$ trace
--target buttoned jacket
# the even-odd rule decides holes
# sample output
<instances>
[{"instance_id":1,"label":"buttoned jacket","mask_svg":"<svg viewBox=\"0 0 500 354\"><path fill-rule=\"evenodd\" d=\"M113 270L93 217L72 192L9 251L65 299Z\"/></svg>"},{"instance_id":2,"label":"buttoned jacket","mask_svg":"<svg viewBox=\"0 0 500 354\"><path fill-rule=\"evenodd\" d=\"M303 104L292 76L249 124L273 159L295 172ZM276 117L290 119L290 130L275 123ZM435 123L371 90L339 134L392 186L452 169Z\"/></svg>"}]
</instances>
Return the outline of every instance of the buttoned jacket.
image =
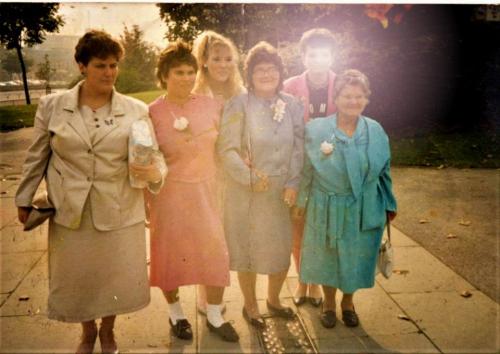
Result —
<instances>
[{"instance_id":1,"label":"buttoned jacket","mask_svg":"<svg viewBox=\"0 0 500 354\"><path fill-rule=\"evenodd\" d=\"M33 142L28 151L24 166L22 179L16 195L16 206L30 206L34 195L42 179L45 177L49 199L57 210L52 221L71 229L79 228L85 202L89 199L92 219L95 227L103 231L119 229L143 221L145 217L143 194L142 189L132 188L129 181L128 158L128 140L131 124L138 119L146 119L150 124L147 105L135 99L120 94L113 90L110 113L97 130L92 140L78 108L79 90L82 82L66 92L49 95L40 99L35 119ZM164 181L162 175L162 182L150 185L150 191L158 191ZM160 152L156 151L155 160L157 164L165 164Z\"/></svg>"}]
</instances>

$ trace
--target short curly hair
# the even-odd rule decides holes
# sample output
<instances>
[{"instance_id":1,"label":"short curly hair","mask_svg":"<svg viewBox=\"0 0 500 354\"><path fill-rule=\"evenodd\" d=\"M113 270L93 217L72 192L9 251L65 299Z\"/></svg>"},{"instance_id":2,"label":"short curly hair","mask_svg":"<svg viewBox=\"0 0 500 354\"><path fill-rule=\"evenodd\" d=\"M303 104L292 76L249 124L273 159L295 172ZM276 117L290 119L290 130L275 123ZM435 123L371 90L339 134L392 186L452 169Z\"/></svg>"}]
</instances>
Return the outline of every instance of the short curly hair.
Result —
<instances>
[{"instance_id":1,"label":"short curly hair","mask_svg":"<svg viewBox=\"0 0 500 354\"><path fill-rule=\"evenodd\" d=\"M167 89L167 84L164 79L172 68L185 64L193 67L196 73L198 69L197 60L193 54L191 46L187 43L181 40L170 43L161 53L157 65L156 72L156 76L162 89Z\"/></svg>"},{"instance_id":2,"label":"short curly hair","mask_svg":"<svg viewBox=\"0 0 500 354\"><path fill-rule=\"evenodd\" d=\"M112 37L111 35L104 31L98 30L90 30L81 37L76 45L74 57L76 62L87 66L91 59L94 58L105 59L113 55L118 61L122 59L125 53L124 49L120 42Z\"/></svg>"},{"instance_id":3,"label":"short curly hair","mask_svg":"<svg viewBox=\"0 0 500 354\"><path fill-rule=\"evenodd\" d=\"M262 63L270 63L274 64L278 68L280 77L277 92L282 91L285 72L284 65L281 57L278 53L277 49L267 42L261 41L249 50L248 54L245 61L244 68L245 74L246 86L249 91L253 91L254 87L253 86L252 77L255 66Z\"/></svg>"},{"instance_id":4,"label":"short curly hair","mask_svg":"<svg viewBox=\"0 0 500 354\"><path fill-rule=\"evenodd\" d=\"M349 69L344 71L336 77L333 90L333 96L334 98L338 97L342 90L348 85L358 86L362 89L367 99L371 94L369 81L366 75L360 71L355 69Z\"/></svg>"}]
</instances>

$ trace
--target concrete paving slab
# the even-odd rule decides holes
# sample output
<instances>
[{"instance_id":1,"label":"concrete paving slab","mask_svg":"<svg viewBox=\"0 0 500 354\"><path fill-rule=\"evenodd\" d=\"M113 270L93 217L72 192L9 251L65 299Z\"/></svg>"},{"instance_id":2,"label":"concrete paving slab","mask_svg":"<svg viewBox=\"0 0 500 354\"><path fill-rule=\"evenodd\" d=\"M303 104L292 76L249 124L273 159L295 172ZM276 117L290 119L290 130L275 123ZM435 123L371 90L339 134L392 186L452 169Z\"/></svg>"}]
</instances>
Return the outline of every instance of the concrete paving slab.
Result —
<instances>
[{"instance_id":1,"label":"concrete paving slab","mask_svg":"<svg viewBox=\"0 0 500 354\"><path fill-rule=\"evenodd\" d=\"M9 296L9 294L0 294L0 307L3 306L4 302L5 303Z\"/></svg>"},{"instance_id":2,"label":"concrete paving slab","mask_svg":"<svg viewBox=\"0 0 500 354\"><path fill-rule=\"evenodd\" d=\"M15 290L15 289L37 261L38 263L44 252L42 251L35 251L37 252L3 254L0 261L1 265L1 284L0 293L9 293Z\"/></svg>"},{"instance_id":3,"label":"concrete paving slab","mask_svg":"<svg viewBox=\"0 0 500 354\"><path fill-rule=\"evenodd\" d=\"M431 293L397 294L391 296L401 305L413 320L417 322L422 329L443 353L498 353L500 349L498 340L499 336L498 330L500 309L498 305L480 291L471 291L472 297L464 298L457 292L437 292Z\"/></svg>"},{"instance_id":4,"label":"concrete paving slab","mask_svg":"<svg viewBox=\"0 0 500 354\"><path fill-rule=\"evenodd\" d=\"M360 326L356 328L349 328L345 326L341 320L342 315L340 306L341 296L341 291L337 295L337 325L333 330L324 328L321 324L319 318L320 308L315 308L308 304L303 305L299 307L299 312L312 338L317 339L329 339L334 331L339 338L356 336L396 334L403 334L416 332L418 329L413 323L400 320L397 315L403 312L392 299L377 285L371 289L363 289L356 293L354 301L358 315L360 319Z\"/></svg>"},{"instance_id":5,"label":"concrete paving slab","mask_svg":"<svg viewBox=\"0 0 500 354\"><path fill-rule=\"evenodd\" d=\"M47 249L47 243L48 239L47 234L48 230L47 222L38 227L28 232L24 232L22 226L6 226L1 231L1 238L0 253L28 252L29 251L42 251Z\"/></svg>"},{"instance_id":6,"label":"concrete paving slab","mask_svg":"<svg viewBox=\"0 0 500 354\"><path fill-rule=\"evenodd\" d=\"M332 338L315 339L314 341L319 352L322 353L362 353L366 352L366 348L358 337L342 337L332 336Z\"/></svg>"},{"instance_id":7,"label":"concrete paving slab","mask_svg":"<svg viewBox=\"0 0 500 354\"><path fill-rule=\"evenodd\" d=\"M36 265L28 274L17 288L12 295L0 309L1 316L17 316L38 314L43 315L47 315L48 283L48 271L47 256L45 253ZM24 301L20 301L20 297L27 297L28 299Z\"/></svg>"},{"instance_id":8,"label":"concrete paving slab","mask_svg":"<svg viewBox=\"0 0 500 354\"><path fill-rule=\"evenodd\" d=\"M386 279L379 275L377 279L380 285L389 293L396 293L429 292L474 290L475 288L461 277L421 247L399 247L394 250L395 264L394 268L397 270L406 270L410 273L403 275L397 274L393 274L390 279Z\"/></svg>"},{"instance_id":9,"label":"concrete paving slab","mask_svg":"<svg viewBox=\"0 0 500 354\"><path fill-rule=\"evenodd\" d=\"M398 229L393 226L391 226L391 241L393 246L396 247L418 247L419 245L414 241L405 235ZM387 238L387 232L385 229L384 234L384 238Z\"/></svg>"},{"instance_id":10,"label":"concrete paving slab","mask_svg":"<svg viewBox=\"0 0 500 354\"><path fill-rule=\"evenodd\" d=\"M11 186L15 186L19 185L19 181L13 180L10 179L17 178L19 177L11 176L6 176L0 175L0 192L4 192L8 190ZM2 196L4 195L11 196L13 195L7 194L1 194Z\"/></svg>"},{"instance_id":11,"label":"concrete paving slab","mask_svg":"<svg viewBox=\"0 0 500 354\"><path fill-rule=\"evenodd\" d=\"M7 225L11 224L13 220L17 219L17 209L15 206L15 202L14 198L10 197L2 197L4 198L0 198L0 229Z\"/></svg>"},{"instance_id":12,"label":"concrete paving slab","mask_svg":"<svg viewBox=\"0 0 500 354\"><path fill-rule=\"evenodd\" d=\"M38 352L51 353L71 353L75 351L80 337L80 326L77 324L70 324L49 320L45 315L38 315L34 316L24 316L2 317L0 329L0 353L34 353Z\"/></svg>"},{"instance_id":13,"label":"concrete paving slab","mask_svg":"<svg viewBox=\"0 0 500 354\"><path fill-rule=\"evenodd\" d=\"M365 351L372 353L441 353L423 333L411 333L409 334L403 334L381 335L375 334L370 336L358 337L365 347Z\"/></svg>"}]
</instances>

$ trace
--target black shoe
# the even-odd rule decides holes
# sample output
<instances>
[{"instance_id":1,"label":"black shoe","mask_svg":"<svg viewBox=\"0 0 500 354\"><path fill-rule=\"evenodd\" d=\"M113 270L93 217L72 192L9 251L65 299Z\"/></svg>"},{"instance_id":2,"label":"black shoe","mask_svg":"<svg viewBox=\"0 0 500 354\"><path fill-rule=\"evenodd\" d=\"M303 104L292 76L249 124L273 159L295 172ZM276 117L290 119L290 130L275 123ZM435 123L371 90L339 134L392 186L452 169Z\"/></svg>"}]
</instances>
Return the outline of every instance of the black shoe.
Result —
<instances>
[{"instance_id":1,"label":"black shoe","mask_svg":"<svg viewBox=\"0 0 500 354\"><path fill-rule=\"evenodd\" d=\"M223 323L220 327L216 327L211 324L207 318L206 324L207 322L207 326L211 332L215 332L222 340L229 342L237 342L239 341L239 337L237 333L231 324L228 322Z\"/></svg>"},{"instance_id":2,"label":"black shoe","mask_svg":"<svg viewBox=\"0 0 500 354\"><path fill-rule=\"evenodd\" d=\"M267 307L271 315L287 319L291 319L295 317L295 314L293 310L289 307L277 308L273 306L267 301L266 300L267 306Z\"/></svg>"},{"instance_id":3,"label":"black shoe","mask_svg":"<svg viewBox=\"0 0 500 354\"><path fill-rule=\"evenodd\" d=\"M322 304L323 300L320 296L320 298L308 297L309 303L315 307L319 307Z\"/></svg>"},{"instance_id":4,"label":"black shoe","mask_svg":"<svg viewBox=\"0 0 500 354\"><path fill-rule=\"evenodd\" d=\"M255 318L251 318L248 314L245 308L243 307L242 313L245 320L254 327L260 329L264 329L266 326L265 322L261 317Z\"/></svg>"},{"instance_id":5,"label":"black shoe","mask_svg":"<svg viewBox=\"0 0 500 354\"><path fill-rule=\"evenodd\" d=\"M328 310L323 312L320 314L320 320L324 328L331 328L335 327L337 319L336 316L336 312L332 310Z\"/></svg>"},{"instance_id":6,"label":"black shoe","mask_svg":"<svg viewBox=\"0 0 500 354\"><path fill-rule=\"evenodd\" d=\"M349 327L355 327L359 325L359 319L355 311L353 310L343 310L342 313L342 319L345 325Z\"/></svg>"},{"instance_id":7,"label":"black shoe","mask_svg":"<svg viewBox=\"0 0 500 354\"><path fill-rule=\"evenodd\" d=\"M293 297L293 301L296 306L300 306L305 303L307 298L304 296L302 297Z\"/></svg>"},{"instance_id":8,"label":"black shoe","mask_svg":"<svg viewBox=\"0 0 500 354\"><path fill-rule=\"evenodd\" d=\"M178 322L174 325L172 322L170 318L169 319L169 323L171 327L172 332L177 338L185 340L191 340L193 336L193 334L191 326L187 319L183 319L176 321Z\"/></svg>"}]
</instances>

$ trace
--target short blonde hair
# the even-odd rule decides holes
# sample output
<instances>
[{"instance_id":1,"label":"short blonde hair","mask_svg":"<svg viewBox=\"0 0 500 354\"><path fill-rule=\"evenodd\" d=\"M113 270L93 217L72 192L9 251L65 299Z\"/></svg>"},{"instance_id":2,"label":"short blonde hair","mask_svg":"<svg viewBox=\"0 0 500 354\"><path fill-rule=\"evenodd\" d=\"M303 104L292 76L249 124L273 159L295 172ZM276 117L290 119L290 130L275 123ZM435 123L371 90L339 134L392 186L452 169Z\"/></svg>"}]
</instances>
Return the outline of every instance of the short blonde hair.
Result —
<instances>
[{"instance_id":1,"label":"short blonde hair","mask_svg":"<svg viewBox=\"0 0 500 354\"><path fill-rule=\"evenodd\" d=\"M339 75L335 79L334 87L333 92L334 98L337 98L342 90L348 85L352 85L356 86L361 87L364 92L366 98L368 98L371 94L369 81L366 75L360 71L355 69L349 69L344 71Z\"/></svg>"},{"instance_id":2,"label":"short blonde hair","mask_svg":"<svg viewBox=\"0 0 500 354\"><path fill-rule=\"evenodd\" d=\"M205 94L210 92L209 82L208 78L209 74L206 66L209 56L210 49L217 45L228 47L235 63L233 66L228 80L225 84L224 94L224 98L228 99L242 92L243 86L242 79L238 69L239 56L236 47L230 39L212 31L204 31L195 39L194 44L193 53L197 60L200 70L198 71L195 83L194 92Z\"/></svg>"}]
</instances>

